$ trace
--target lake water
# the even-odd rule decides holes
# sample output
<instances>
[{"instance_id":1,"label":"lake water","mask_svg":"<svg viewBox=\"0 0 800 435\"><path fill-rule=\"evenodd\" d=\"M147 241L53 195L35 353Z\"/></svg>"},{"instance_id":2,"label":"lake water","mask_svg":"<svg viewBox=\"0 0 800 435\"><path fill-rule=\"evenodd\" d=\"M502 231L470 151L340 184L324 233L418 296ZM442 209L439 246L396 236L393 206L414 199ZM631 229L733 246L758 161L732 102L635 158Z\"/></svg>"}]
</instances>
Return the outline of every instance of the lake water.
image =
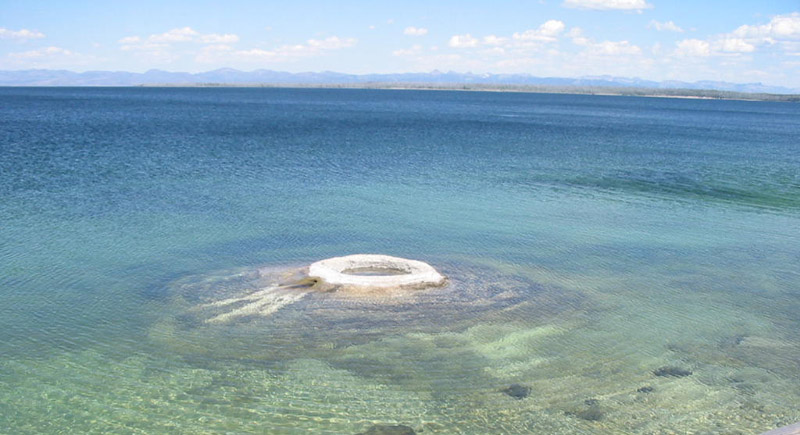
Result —
<instances>
[{"instance_id":1,"label":"lake water","mask_svg":"<svg viewBox=\"0 0 800 435\"><path fill-rule=\"evenodd\" d=\"M0 433L359 433L375 425L403 424L424 433L758 433L800 420L800 104L509 93L296 89L0 88ZM328 295L309 295L266 314L209 322L204 306L254 292L254 270L281 272L329 257L356 253L381 253L426 261L451 278L448 287L401 301L344 299Z\"/></svg>"}]
</instances>

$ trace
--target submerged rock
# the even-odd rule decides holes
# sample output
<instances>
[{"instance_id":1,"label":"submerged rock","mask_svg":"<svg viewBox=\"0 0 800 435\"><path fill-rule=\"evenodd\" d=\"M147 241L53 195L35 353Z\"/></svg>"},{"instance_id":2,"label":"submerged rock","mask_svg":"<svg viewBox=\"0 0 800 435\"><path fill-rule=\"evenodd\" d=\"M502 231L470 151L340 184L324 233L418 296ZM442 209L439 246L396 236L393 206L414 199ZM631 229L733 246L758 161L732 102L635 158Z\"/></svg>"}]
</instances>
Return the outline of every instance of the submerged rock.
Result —
<instances>
[{"instance_id":1,"label":"submerged rock","mask_svg":"<svg viewBox=\"0 0 800 435\"><path fill-rule=\"evenodd\" d=\"M368 429L364 432L360 433L356 435L415 435L416 433L411 427L403 425L373 425Z\"/></svg>"},{"instance_id":2,"label":"submerged rock","mask_svg":"<svg viewBox=\"0 0 800 435\"><path fill-rule=\"evenodd\" d=\"M605 414L598 406L590 406L589 408L578 410L565 412L565 415L576 417L583 420L590 421L598 421L602 420Z\"/></svg>"},{"instance_id":3,"label":"submerged rock","mask_svg":"<svg viewBox=\"0 0 800 435\"><path fill-rule=\"evenodd\" d=\"M574 415L579 418L588 421L599 421L603 419L604 413L599 408L595 407L590 407L590 408L576 412Z\"/></svg>"},{"instance_id":4,"label":"submerged rock","mask_svg":"<svg viewBox=\"0 0 800 435\"><path fill-rule=\"evenodd\" d=\"M580 406L573 410L565 412L566 415L576 417L583 420L590 421L598 421L603 419L606 413L600 405L600 400L594 398L590 398L583 401L584 406Z\"/></svg>"},{"instance_id":5,"label":"submerged rock","mask_svg":"<svg viewBox=\"0 0 800 435\"><path fill-rule=\"evenodd\" d=\"M520 400L525 398L529 396L531 391L531 387L525 385L519 384L513 384L508 387L502 390L502 392L516 399Z\"/></svg>"},{"instance_id":6,"label":"submerged rock","mask_svg":"<svg viewBox=\"0 0 800 435\"><path fill-rule=\"evenodd\" d=\"M671 366L664 366L653 371L653 374L660 377L685 377L693 374L693 372L682 368Z\"/></svg>"}]
</instances>

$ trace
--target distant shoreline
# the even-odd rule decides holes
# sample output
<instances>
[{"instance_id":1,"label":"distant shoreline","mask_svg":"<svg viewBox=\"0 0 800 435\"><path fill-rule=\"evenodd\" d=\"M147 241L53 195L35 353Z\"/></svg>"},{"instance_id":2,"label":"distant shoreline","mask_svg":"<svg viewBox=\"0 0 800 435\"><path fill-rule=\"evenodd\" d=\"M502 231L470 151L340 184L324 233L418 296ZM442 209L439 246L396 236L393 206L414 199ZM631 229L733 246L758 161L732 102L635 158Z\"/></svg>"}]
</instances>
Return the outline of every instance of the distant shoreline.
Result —
<instances>
[{"instance_id":1,"label":"distant shoreline","mask_svg":"<svg viewBox=\"0 0 800 435\"><path fill-rule=\"evenodd\" d=\"M763 101L800 102L800 88L754 83L734 83L710 80L703 80L691 82L676 80L655 81L632 77L596 76L564 77L541 77L524 74L480 74L438 71L411 73L382 73L354 74L326 71L291 72L262 69L243 71L230 68L222 68L201 72L173 72L155 69L144 72L110 71L82 71L37 69L29 70L0 70L0 86L92 87L213 87L363 89L476 91L495 92L556 93L590 95L635 96Z\"/></svg>"},{"instance_id":2,"label":"distant shoreline","mask_svg":"<svg viewBox=\"0 0 800 435\"><path fill-rule=\"evenodd\" d=\"M800 102L800 94L785 94L751 93L717 90L648 88L632 87L576 86L532 85L508 85L462 84L390 83L377 82L375 83L340 84L319 84L297 83L292 84L256 83L152 83L139 85L135 87L213 88L289 88L312 89L365 89L388 90L421 90L444 91L541 93L585 95L624 96L689 99L791 102Z\"/></svg>"}]
</instances>

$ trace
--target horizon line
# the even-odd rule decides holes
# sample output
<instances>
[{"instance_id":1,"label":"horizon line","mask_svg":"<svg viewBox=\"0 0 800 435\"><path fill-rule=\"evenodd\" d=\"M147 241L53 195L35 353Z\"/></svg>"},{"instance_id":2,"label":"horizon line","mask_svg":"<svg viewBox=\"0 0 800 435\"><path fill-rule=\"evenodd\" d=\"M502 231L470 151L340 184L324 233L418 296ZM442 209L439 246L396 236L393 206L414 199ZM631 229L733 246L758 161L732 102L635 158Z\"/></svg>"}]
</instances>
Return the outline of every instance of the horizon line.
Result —
<instances>
[{"instance_id":1,"label":"horizon line","mask_svg":"<svg viewBox=\"0 0 800 435\"><path fill-rule=\"evenodd\" d=\"M800 89L760 82L729 82L717 80L704 80L688 81L676 79L656 80L638 77L616 76L607 74L576 76L539 76L528 73L486 73L432 70L425 72L350 73L328 70L294 72L262 68L250 70L240 70L230 66L198 72L151 69L142 72L119 70L94 70L78 71L66 69L52 69L42 68L10 70L0 69L0 75L20 74L20 77L0 77L0 86L134 86L158 84L185 85L213 84L220 85L282 85L291 84L304 86L370 84L382 83L386 84L443 85L497 86L604 87L667 89L680 89L718 91L752 94L766 94L795 95L800 94ZM70 78L46 77L24 77L28 74L48 72L70 74L75 76L98 74L122 74L134 76L145 76L159 73L192 77L224 72L248 74L271 73L284 76L280 78L248 77L233 78L229 77L212 78L202 82L184 82L179 79L172 81L166 78L156 81L152 79L137 83L119 83L127 79L119 78L115 81L112 77L92 83L69 83ZM385 79L389 77L412 78L408 82ZM316 81L304 79L306 75L316 75ZM336 81L343 78L348 78L355 81ZM580 83L584 81L594 81L603 83ZM294 77L299 79L295 81L286 81ZM535 83L537 79L545 82ZM437 79L430 81L425 78ZM447 78L442 76L456 76Z\"/></svg>"}]
</instances>

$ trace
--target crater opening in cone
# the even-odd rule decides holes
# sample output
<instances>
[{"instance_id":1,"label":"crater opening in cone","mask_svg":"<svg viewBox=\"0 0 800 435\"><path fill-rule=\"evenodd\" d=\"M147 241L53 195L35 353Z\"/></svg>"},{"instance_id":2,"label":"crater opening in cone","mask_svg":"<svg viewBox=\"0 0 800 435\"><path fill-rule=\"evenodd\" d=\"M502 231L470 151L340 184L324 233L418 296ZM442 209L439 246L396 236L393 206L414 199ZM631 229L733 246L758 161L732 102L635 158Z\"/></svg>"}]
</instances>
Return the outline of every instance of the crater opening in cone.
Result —
<instances>
[{"instance_id":1,"label":"crater opening in cone","mask_svg":"<svg viewBox=\"0 0 800 435\"><path fill-rule=\"evenodd\" d=\"M401 275L410 274L407 270L388 268L366 267L357 268L346 269L341 272L346 275L369 276L394 275Z\"/></svg>"}]
</instances>

